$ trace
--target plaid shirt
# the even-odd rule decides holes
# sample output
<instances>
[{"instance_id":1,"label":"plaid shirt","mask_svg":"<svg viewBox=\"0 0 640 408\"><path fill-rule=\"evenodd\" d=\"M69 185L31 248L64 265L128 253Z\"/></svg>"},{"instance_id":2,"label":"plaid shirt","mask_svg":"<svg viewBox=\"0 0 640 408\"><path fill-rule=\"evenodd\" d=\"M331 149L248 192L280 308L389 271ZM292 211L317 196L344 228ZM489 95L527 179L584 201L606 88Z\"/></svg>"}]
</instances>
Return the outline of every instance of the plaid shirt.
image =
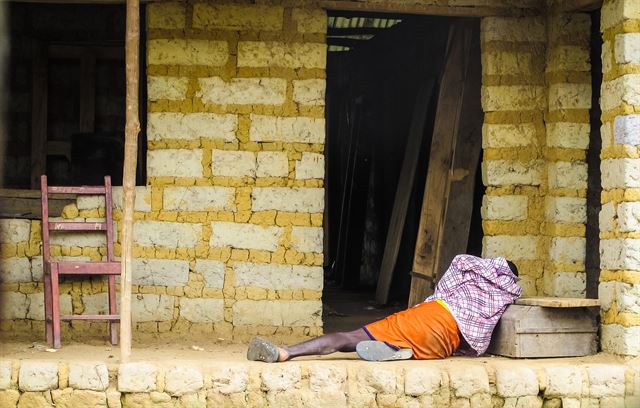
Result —
<instances>
[{"instance_id":1,"label":"plaid shirt","mask_svg":"<svg viewBox=\"0 0 640 408\"><path fill-rule=\"evenodd\" d=\"M446 303L457 322L461 333L472 350L457 350L463 354L482 355L489 345L494 328L508 305L520 296L522 290L516 282L520 279L512 273L504 257L484 259L469 255L458 255L453 260L449 268L437 284L434 294L428 297L426 301L441 299Z\"/></svg>"}]
</instances>

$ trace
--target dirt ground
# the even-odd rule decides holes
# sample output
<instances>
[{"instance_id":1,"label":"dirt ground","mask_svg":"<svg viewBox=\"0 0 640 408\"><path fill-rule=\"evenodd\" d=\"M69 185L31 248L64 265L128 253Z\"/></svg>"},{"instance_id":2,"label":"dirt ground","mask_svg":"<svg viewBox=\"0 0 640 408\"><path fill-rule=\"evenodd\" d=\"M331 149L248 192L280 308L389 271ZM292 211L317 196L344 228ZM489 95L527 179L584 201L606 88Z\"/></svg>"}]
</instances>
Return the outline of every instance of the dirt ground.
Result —
<instances>
[{"instance_id":1,"label":"dirt ground","mask_svg":"<svg viewBox=\"0 0 640 408\"><path fill-rule=\"evenodd\" d=\"M197 364L231 362L257 364L246 360L246 345L215 338L204 340L200 337L191 341L185 338L183 342L153 339L147 339L143 342L134 340L131 361L148 361L169 365L179 362L189 362ZM16 359L71 361L101 361L115 365L120 362L120 351L118 346L112 346L107 340L93 339L86 342L71 341L63 339L62 348L54 352L47 351L49 346L42 340L35 342L21 341L8 341L0 343L0 359ZM324 331L330 332L351 330L403 309L402 305L395 305L380 307L375 304L371 294L340 290L329 286L330 295L324 301ZM513 359L497 356L475 357L453 357L443 360L428 362L439 367L460 364L467 364L471 362L496 366L503 364L523 363L529 366L555 364L624 363L625 359L621 357L602 353L593 356L570 358L542 359ZM354 364L361 361L355 353L337 353L328 356L299 358L292 361L301 362L320 361ZM424 362L410 360L401 362L385 363L403 365L424 364Z\"/></svg>"},{"instance_id":2,"label":"dirt ground","mask_svg":"<svg viewBox=\"0 0 640 408\"><path fill-rule=\"evenodd\" d=\"M132 361L149 361L164 365L170 365L179 362L190 362L194 364L235 362L240 363L248 363L245 356L247 346L240 344L225 343L217 342L192 344L188 342L180 344L156 341L143 344L134 344L132 351ZM120 359L120 351L118 346L111 346L107 341L103 344L91 344L71 343L63 344L62 348L54 352L47 351L47 346L43 343L24 343L11 342L0 345L0 359L26 360L84 361L103 361L109 364L118 364ZM607 354L599 354L593 356L570 358L546 359L513 359L494 356L478 357L453 357L443 360L428 362L440 367L452 365L473 363L486 364L493 366L505 364L521 363L529 366L555 364L565 364L576 365L594 363L625 363L625 358ZM360 361L355 353L337 353L329 356L300 358L292 361L308 362L313 361L338 362L352 364ZM403 365L424 364L424 362L408 361L389 363Z\"/></svg>"}]
</instances>

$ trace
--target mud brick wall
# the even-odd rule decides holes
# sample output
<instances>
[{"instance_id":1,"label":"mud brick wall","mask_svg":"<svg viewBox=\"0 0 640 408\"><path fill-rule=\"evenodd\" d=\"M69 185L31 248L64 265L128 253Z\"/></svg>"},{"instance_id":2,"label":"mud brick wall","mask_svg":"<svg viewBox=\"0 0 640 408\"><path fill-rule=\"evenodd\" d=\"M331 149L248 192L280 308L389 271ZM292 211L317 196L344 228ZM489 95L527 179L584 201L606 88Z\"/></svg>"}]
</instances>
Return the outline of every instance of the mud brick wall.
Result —
<instances>
[{"instance_id":1,"label":"mud brick wall","mask_svg":"<svg viewBox=\"0 0 640 408\"><path fill-rule=\"evenodd\" d=\"M133 313L136 334L204 334L240 340L254 334L296 339L321 333L323 270L322 240L325 119L324 110L326 50L326 15L324 10L265 5L161 2L147 5L148 186L137 188L134 240ZM12 220L2 229L4 269L14 271L4 276L3 291L8 292L2 314L3 329L11 334L28 333L38 335L43 326L39 222ZM105 313L106 305L105 285L98 281L63 283L61 305L63 313ZM104 242L95 236L84 238L71 234L54 242L53 252L56 256L98 260L104 255ZM104 215L104 202L95 197L84 197L64 210L63 219L90 219ZM105 332L105 323L72 322L63 326L63 335ZM121 191L117 189L114 217L119 234Z\"/></svg>"},{"instance_id":2,"label":"mud brick wall","mask_svg":"<svg viewBox=\"0 0 640 408\"><path fill-rule=\"evenodd\" d=\"M640 3L632 0L622 1L605 1L601 16L601 28L604 40L602 56L603 62L603 81L601 91L602 123L602 150L601 154L602 186L602 209L600 215L600 236L601 268L599 296L603 303L602 312L602 346L604 350L624 354L640 355L640 266L640 114L640 46Z\"/></svg>"},{"instance_id":3,"label":"mud brick wall","mask_svg":"<svg viewBox=\"0 0 640 408\"><path fill-rule=\"evenodd\" d=\"M324 107L326 48L325 44L326 16L321 9L210 3L158 3L149 5L147 41L148 135L147 167L151 198L151 210L138 222L135 231L135 256L143 259L148 269L144 277L136 279L138 296L165 307L167 313L137 325L140 331L204 332L239 339L256 333L298 337L321 333L322 247L322 214L324 206Z\"/></svg>"},{"instance_id":4,"label":"mud brick wall","mask_svg":"<svg viewBox=\"0 0 640 408\"><path fill-rule=\"evenodd\" d=\"M591 103L589 48L590 21L588 14L558 15L545 16L518 18L484 18L481 29L483 74L482 101L485 117L483 128L483 179L486 189L482 210L485 237L483 249L486 256L504 256L515 261L520 270L524 295L585 296L585 240L587 167L585 162L589 139L589 110Z\"/></svg>"},{"instance_id":5,"label":"mud brick wall","mask_svg":"<svg viewBox=\"0 0 640 408\"><path fill-rule=\"evenodd\" d=\"M164 407L303 407L312 406L345 407L474 407L493 408L513 407L530 408L553 407L590 407L623 408L637 407L640 402L640 368L637 364L573 363L561 364L550 362L536 364L504 361L492 364L465 361L444 365L433 362L414 363L328 362L307 362L270 365L235 362L231 365L211 360L199 364L188 362L159 364L155 362L136 362L121 364L106 364L102 362L7 360L0 362L0 406L5 407L46 407L50 406L127 408L155 406Z\"/></svg>"}]
</instances>

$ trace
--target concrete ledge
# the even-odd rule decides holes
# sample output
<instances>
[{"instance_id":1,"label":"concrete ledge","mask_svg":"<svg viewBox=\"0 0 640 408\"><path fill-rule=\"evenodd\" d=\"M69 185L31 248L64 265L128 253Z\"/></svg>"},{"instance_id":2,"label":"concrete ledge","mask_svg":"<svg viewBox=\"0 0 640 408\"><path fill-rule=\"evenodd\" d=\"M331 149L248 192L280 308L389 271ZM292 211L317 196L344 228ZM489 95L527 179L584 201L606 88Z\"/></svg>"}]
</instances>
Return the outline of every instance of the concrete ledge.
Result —
<instances>
[{"instance_id":1,"label":"concrete ledge","mask_svg":"<svg viewBox=\"0 0 640 408\"><path fill-rule=\"evenodd\" d=\"M387 363L368 363L357 360L353 354L342 354L315 360L302 360L279 364L262 364L244 360L244 346L230 345L199 352L183 347L178 359L173 358L175 350L142 349L137 354L146 359L125 364L112 363L113 359L78 363L77 351L62 350L59 356L41 352L33 359L33 353L11 354L0 360L0 407L17 407L30 401L74 407L87 406L127 407L150 406L193 407L254 407L277 406L297 407L320 406L343 407L379 406L418 407L525 407L540 408L544 406L640 407L640 362L635 360L625 361L612 356L602 355L577 359L515 360L499 358L455 358L439 361L410 361ZM42 387L40 376L28 375L36 367L46 367L48 378L55 379ZM109 351L112 359L117 350ZM102 351L105 347L92 347Z\"/></svg>"}]
</instances>

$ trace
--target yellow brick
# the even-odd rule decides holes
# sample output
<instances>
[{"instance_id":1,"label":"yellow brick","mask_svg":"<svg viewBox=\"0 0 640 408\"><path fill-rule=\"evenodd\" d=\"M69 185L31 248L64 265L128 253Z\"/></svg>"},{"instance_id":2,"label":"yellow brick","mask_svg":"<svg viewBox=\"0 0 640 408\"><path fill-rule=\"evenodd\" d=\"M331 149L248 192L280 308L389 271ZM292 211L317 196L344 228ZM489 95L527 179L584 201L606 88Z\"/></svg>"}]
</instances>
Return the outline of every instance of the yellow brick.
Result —
<instances>
[{"instance_id":1,"label":"yellow brick","mask_svg":"<svg viewBox=\"0 0 640 408\"><path fill-rule=\"evenodd\" d=\"M249 250L243 249L235 249L235 248L231 250L231 255L230 259L236 261L248 261L249 259Z\"/></svg>"},{"instance_id":2,"label":"yellow brick","mask_svg":"<svg viewBox=\"0 0 640 408\"><path fill-rule=\"evenodd\" d=\"M304 289L303 290L303 298L306 300L317 300L321 299L322 295L322 292Z\"/></svg>"},{"instance_id":3,"label":"yellow brick","mask_svg":"<svg viewBox=\"0 0 640 408\"><path fill-rule=\"evenodd\" d=\"M70 204L68 204L63 208L61 216L64 218L69 219L77 218L79 214L78 209L74 202Z\"/></svg>"},{"instance_id":4,"label":"yellow brick","mask_svg":"<svg viewBox=\"0 0 640 408\"><path fill-rule=\"evenodd\" d=\"M31 294L39 292L38 291L38 286L32 283L22 283L20 284L19 285L19 292L26 294Z\"/></svg>"},{"instance_id":5,"label":"yellow brick","mask_svg":"<svg viewBox=\"0 0 640 408\"><path fill-rule=\"evenodd\" d=\"M174 296L184 296L184 288L182 287L167 287L166 290L166 294Z\"/></svg>"},{"instance_id":6,"label":"yellow brick","mask_svg":"<svg viewBox=\"0 0 640 408\"><path fill-rule=\"evenodd\" d=\"M237 211L235 215L235 222L245 223L249 221L251 217L251 211Z\"/></svg>"},{"instance_id":7,"label":"yellow brick","mask_svg":"<svg viewBox=\"0 0 640 408\"><path fill-rule=\"evenodd\" d=\"M16 253L18 257L25 257L29 249L29 246L27 242L21 242L17 244L16 249Z\"/></svg>"},{"instance_id":8,"label":"yellow brick","mask_svg":"<svg viewBox=\"0 0 640 408\"><path fill-rule=\"evenodd\" d=\"M165 333L170 331L171 329L171 322L158 322L157 327L158 325L158 332L161 333Z\"/></svg>"},{"instance_id":9,"label":"yellow brick","mask_svg":"<svg viewBox=\"0 0 640 408\"><path fill-rule=\"evenodd\" d=\"M14 244L0 244L0 257L4 258L15 257L17 253L17 246Z\"/></svg>"},{"instance_id":10,"label":"yellow brick","mask_svg":"<svg viewBox=\"0 0 640 408\"><path fill-rule=\"evenodd\" d=\"M80 210L77 216L81 218L99 218L101 217L99 209L96 208L94 209Z\"/></svg>"},{"instance_id":11,"label":"yellow brick","mask_svg":"<svg viewBox=\"0 0 640 408\"><path fill-rule=\"evenodd\" d=\"M319 227L323 225L323 214L319 213L315 213L317 214L311 214L310 217L311 225Z\"/></svg>"},{"instance_id":12,"label":"yellow brick","mask_svg":"<svg viewBox=\"0 0 640 408\"><path fill-rule=\"evenodd\" d=\"M602 270L600 274L600 282L617 281L626 283L631 284L636 284L640 283L640 272L624 270L625 271L614 271Z\"/></svg>"},{"instance_id":13,"label":"yellow brick","mask_svg":"<svg viewBox=\"0 0 640 408\"><path fill-rule=\"evenodd\" d=\"M191 248L186 248L180 247L182 248L176 248L176 254L175 258L177 259L181 259L186 260L193 259L195 256L195 249Z\"/></svg>"},{"instance_id":14,"label":"yellow brick","mask_svg":"<svg viewBox=\"0 0 640 408\"><path fill-rule=\"evenodd\" d=\"M264 263L269 263L271 259L271 253L267 251L255 250L250 250L249 253L249 259L251 262Z\"/></svg>"},{"instance_id":15,"label":"yellow brick","mask_svg":"<svg viewBox=\"0 0 640 408\"><path fill-rule=\"evenodd\" d=\"M237 289L236 287L234 294L234 298L238 300L246 299L247 297L246 288L244 287L238 287ZM225 293L225 298L227 297Z\"/></svg>"},{"instance_id":16,"label":"yellow brick","mask_svg":"<svg viewBox=\"0 0 640 408\"><path fill-rule=\"evenodd\" d=\"M547 224L546 227L547 234L551 236L558 236L569 237L573 236L584 237L586 233L586 228L584 224Z\"/></svg>"},{"instance_id":17,"label":"yellow brick","mask_svg":"<svg viewBox=\"0 0 640 408\"><path fill-rule=\"evenodd\" d=\"M280 247L279 247L272 253L271 257L271 261L272 263L281 264L285 263L285 254L286 250L284 248Z\"/></svg>"},{"instance_id":18,"label":"yellow brick","mask_svg":"<svg viewBox=\"0 0 640 408\"><path fill-rule=\"evenodd\" d=\"M176 221L177 219L177 215L179 215L175 212L165 212L161 211L156 218L160 221Z\"/></svg>"},{"instance_id":19,"label":"yellow brick","mask_svg":"<svg viewBox=\"0 0 640 408\"><path fill-rule=\"evenodd\" d=\"M249 222L260 225L270 226L275 224L276 213L275 209L270 211L266 211L256 212L251 215Z\"/></svg>"},{"instance_id":20,"label":"yellow brick","mask_svg":"<svg viewBox=\"0 0 640 408\"><path fill-rule=\"evenodd\" d=\"M285 252L285 262L288 264L301 264L304 259L304 254L291 249L290 249Z\"/></svg>"},{"instance_id":21,"label":"yellow brick","mask_svg":"<svg viewBox=\"0 0 640 408\"><path fill-rule=\"evenodd\" d=\"M184 287L184 295L190 298L195 298L202 297L203 284L199 284L191 283L189 284L191 285Z\"/></svg>"},{"instance_id":22,"label":"yellow brick","mask_svg":"<svg viewBox=\"0 0 640 408\"><path fill-rule=\"evenodd\" d=\"M278 290L277 293L278 299L285 300L289 300L293 299L293 291L289 289L290 290Z\"/></svg>"},{"instance_id":23,"label":"yellow brick","mask_svg":"<svg viewBox=\"0 0 640 408\"><path fill-rule=\"evenodd\" d=\"M628 327L640 326L640 314L632 313L621 312L616 316L615 323Z\"/></svg>"},{"instance_id":24,"label":"yellow brick","mask_svg":"<svg viewBox=\"0 0 640 408\"><path fill-rule=\"evenodd\" d=\"M157 247L156 249L155 247L155 257L159 259L175 259L176 257L176 249L172 248L161 247Z\"/></svg>"},{"instance_id":25,"label":"yellow brick","mask_svg":"<svg viewBox=\"0 0 640 408\"><path fill-rule=\"evenodd\" d=\"M208 258L209 251L210 247L207 243L199 243L195 248L195 254L197 258Z\"/></svg>"},{"instance_id":26,"label":"yellow brick","mask_svg":"<svg viewBox=\"0 0 640 408\"><path fill-rule=\"evenodd\" d=\"M221 211L222 212L218 212L217 217L219 221L234 221L234 213Z\"/></svg>"},{"instance_id":27,"label":"yellow brick","mask_svg":"<svg viewBox=\"0 0 640 408\"><path fill-rule=\"evenodd\" d=\"M206 222L207 218L207 213L203 212L181 212L177 214L176 221L180 222L197 223L201 223Z\"/></svg>"},{"instance_id":28,"label":"yellow brick","mask_svg":"<svg viewBox=\"0 0 640 408\"><path fill-rule=\"evenodd\" d=\"M218 299L223 298L223 292L221 289L215 288L203 288L202 291L202 296L206 298L216 298Z\"/></svg>"},{"instance_id":29,"label":"yellow brick","mask_svg":"<svg viewBox=\"0 0 640 408\"><path fill-rule=\"evenodd\" d=\"M262 288L251 287L247 287L246 290L246 296L248 299L257 300L261 300L266 299L268 295L266 289Z\"/></svg>"}]
</instances>

